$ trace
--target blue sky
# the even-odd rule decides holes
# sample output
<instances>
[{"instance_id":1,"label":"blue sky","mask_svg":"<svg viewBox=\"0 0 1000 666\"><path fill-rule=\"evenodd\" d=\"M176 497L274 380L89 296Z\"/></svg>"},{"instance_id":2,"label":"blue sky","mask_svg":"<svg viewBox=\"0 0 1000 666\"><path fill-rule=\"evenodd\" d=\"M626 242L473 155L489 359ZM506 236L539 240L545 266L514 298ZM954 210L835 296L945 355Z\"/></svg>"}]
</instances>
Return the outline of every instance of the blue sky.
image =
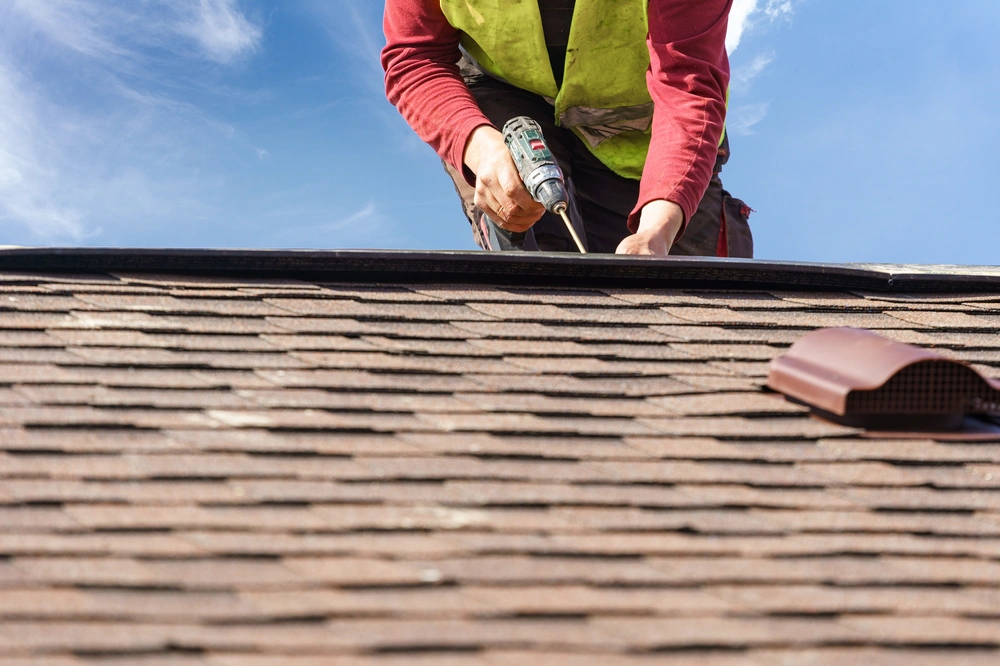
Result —
<instances>
[{"instance_id":1,"label":"blue sky","mask_svg":"<svg viewBox=\"0 0 1000 666\"><path fill-rule=\"evenodd\" d=\"M0 14L0 244L133 246L472 249L468 227L436 156L416 138L384 98L377 53L382 45L381 3L363 0L3 0ZM839 262L1000 263L1000 206L997 202L1000 90L1000 51L991 43L1000 22L997 0L851 0L736 0L730 36L734 81L730 121L734 155L723 176L728 189L757 209L752 219L759 258Z\"/></svg>"}]
</instances>

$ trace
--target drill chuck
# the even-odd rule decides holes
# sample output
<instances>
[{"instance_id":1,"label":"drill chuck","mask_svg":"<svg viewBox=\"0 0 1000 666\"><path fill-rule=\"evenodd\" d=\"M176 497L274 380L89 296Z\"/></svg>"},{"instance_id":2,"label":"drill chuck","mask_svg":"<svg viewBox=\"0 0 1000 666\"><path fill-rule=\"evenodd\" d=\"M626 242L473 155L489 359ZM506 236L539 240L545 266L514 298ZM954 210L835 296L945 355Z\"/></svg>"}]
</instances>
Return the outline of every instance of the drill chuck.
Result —
<instances>
[{"instance_id":1,"label":"drill chuck","mask_svg":"<svg viewBox=\"0 0 1000 666\"><path fill-rule=\"evenodd\" d=\"M573 226L567 212L569 200L563 173L546 144L540 125L529 117L521 116L508 121L503 128L504 139L514 161L520 176L532 198L543 205L548 211L561 217L571 237L581 253L586 253L584 246Z\"/></svg>"},{"instance_id":2,"label":"drill chuck","mask_svg":"<svg viewBox=\"0 0 1000 666\"><path fill-rule=\"evenodd\" d=\"M567 191L560 174L558 176L538 178L536 184L527 186L534 199L540 203L550 212L557 213L556 207L561 205L564 209L568 203ZM536 174L542 174L542 168L533 172Z\"/></svg>"},{"instance_id":3,"label":"drill chuck","mask_svg":"<svg viewBox=\"0 0 1000 666\"><path fill-rule=\"evenodd\" d=\"M521 116L507 122L503 130L504 140L510 151L520 176L531 196L552 213L556 205L560 203L567 204L568 199L563 172L554 158L545 141L541 128L537 122L527 117Z\"/></svg>"}]
</instances>

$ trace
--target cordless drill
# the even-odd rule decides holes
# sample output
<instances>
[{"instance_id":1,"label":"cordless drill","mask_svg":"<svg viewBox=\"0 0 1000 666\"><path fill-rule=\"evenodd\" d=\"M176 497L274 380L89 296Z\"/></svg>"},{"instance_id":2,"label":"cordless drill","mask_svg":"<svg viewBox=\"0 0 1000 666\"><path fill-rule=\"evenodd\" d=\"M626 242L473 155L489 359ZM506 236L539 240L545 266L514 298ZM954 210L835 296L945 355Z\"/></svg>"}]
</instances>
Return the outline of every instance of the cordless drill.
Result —
<instances>
[{"instance_id":1,"label":"cordless drill","mask_svg":"<svg viewBox=\"0 0 1000 666\"><path fill-rule=\"evenodd\" d=\"M541 128L537 122L526 116L521 116L512 119L506 123L503 129L504 139L524 184L534 200L540 203L549 211L561 217L580 252L587 253L567 214L568 196L563 173L546 144Z\"/></svg>"}]
</instances>

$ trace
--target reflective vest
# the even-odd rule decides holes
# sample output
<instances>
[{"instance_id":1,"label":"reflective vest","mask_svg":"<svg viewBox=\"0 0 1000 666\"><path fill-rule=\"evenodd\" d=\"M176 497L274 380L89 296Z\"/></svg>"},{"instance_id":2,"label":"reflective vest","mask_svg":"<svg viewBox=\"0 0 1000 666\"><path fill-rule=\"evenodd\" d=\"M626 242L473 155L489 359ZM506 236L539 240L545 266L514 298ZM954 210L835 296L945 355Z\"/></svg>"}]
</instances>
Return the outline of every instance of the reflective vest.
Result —
<instances>
[{"instance_id":1,"label":"reflective vest","mask_svg":"<svg viewBox=\"0 0 1000 666\"><path fill-rule=\"evenodd\" d=\"M537 0L441 0L441 7L450 24L462 32L461 43L465 50L486 72L515 86L547 98L554 105L556 124L572 129L602 163L621 176L639 180L648 153L654 104L647 89L646 75L650 62L646 40L648 31L647 0L576 0L571 26L562 87L557 85L550 63Z\"/></svg>"}]
</instances>

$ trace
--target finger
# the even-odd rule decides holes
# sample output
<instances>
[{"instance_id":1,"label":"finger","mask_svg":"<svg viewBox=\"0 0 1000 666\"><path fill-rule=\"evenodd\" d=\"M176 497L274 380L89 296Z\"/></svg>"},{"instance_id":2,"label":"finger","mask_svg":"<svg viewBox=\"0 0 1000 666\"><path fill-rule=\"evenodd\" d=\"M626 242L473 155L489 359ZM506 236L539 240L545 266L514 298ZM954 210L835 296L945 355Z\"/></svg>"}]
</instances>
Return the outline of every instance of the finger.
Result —
<instances>
[{"instance_id":1,"label":"finger","mask_svg":"<svg viewBox=\"0 0 1000 666\"><path fill-rule=\"evenodd\" d=\"M509 166L498 171L494 194L501 203L510 205L526 213L534 213L543 210L542 206L532 198L522 181L511 159Z\"/></svg>"},{"instance_id":2,"label":"finger","mask_svg":"<svg viewBox=\"0 0 1000 666\"><path fill-rule=\"evenodd\" d=\"M496 222L501 223L505 220L506 215L501 204L496 199L492 192L488 189L484 188L477 188L474 200L474 204L487 215Z\"/></svg>"},{"instance_id":3,"label":"finger","mask_svg":"<svg viewBox=\"0 0 1000 666\"><path fill-rule=\"evenodd\" d=\"M512 204L506 205L497 201L492 191L485 189L477 193L474 201L476 205L488 215L502 228L518 232L528 229L539 219L541 215L522 211Z\"/></svg>"}]
</instances>

